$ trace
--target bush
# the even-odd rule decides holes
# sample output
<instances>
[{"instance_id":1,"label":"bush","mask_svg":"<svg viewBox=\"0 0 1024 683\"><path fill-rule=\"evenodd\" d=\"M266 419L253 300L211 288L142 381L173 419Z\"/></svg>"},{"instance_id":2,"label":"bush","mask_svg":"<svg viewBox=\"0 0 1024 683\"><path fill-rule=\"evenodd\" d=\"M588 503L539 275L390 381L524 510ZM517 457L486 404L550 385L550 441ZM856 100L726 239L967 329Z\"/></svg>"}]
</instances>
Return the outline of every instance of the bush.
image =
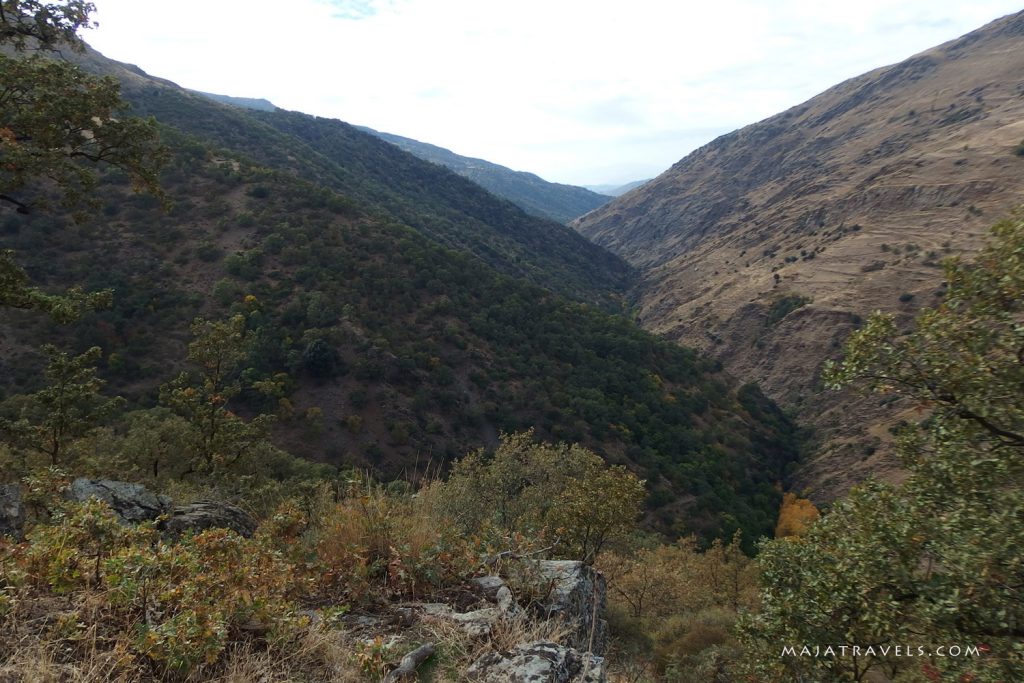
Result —
<instances>
[{"instance_id":1,"label":"bush","mask_svg":"<svg viewBox=\"0 0 1024 683\"><path fill-rule=\"evenodd\" d=\"M481 449L456 462L449 480L437 489L441 507L468 533L494 531L503 536L522 534L535 537L550 534L560 539L564 546L557 551L586 562L592 562L608 540L633 529L645 494L642 481L621 466L607 466L598 455L578 445L536 443L531 432L503 434L496 450L490 455Z\"/></svg>"},{"instance_id":2,"label":"bush","mask_svg":"<svg viewBox=\"0 0 1024 683\"><path fill-rule=\"evenodd\" d=\"M800 295L794 294L790 294L778 298L773 301L766 314L765 323L765 327L769 327L773 326L779 322L793 311L811 302L810 298Z\"/></svg>"},{"instance_id":3,"label":"bush","mask_svg":"<svg viewBox=\"0 0 1024 683\"><path fill-rule=\"evenodd\" d=\"M103 501L68 504L56 514L53 525L36 526L19 552L7 553L0 547L0 587L17 582L31 587L45 605L45 594L66 595L72 611L61 617L65 625L57 636L74 643L80 632L91 630L101 633L103 641L148 662L164 678L185 677L198 666L215 662L231 642L245 638L246 633L260 632L273 638L301 625L289 593L300 587L290 566L262 539L245 539L225 529L209 530L174 543L160 539L150 523L135 527L124 526ZM89 608L89 595L102 602L102 609Z\"/></svg>"}]
</instances>

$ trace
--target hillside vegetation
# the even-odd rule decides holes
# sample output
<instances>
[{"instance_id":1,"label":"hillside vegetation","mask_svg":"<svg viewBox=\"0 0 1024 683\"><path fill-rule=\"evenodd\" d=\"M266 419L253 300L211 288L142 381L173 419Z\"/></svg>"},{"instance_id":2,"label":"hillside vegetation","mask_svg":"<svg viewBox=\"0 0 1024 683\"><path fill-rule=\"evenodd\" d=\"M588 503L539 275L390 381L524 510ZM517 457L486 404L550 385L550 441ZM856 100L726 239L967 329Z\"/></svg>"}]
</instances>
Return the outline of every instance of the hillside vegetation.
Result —
<instances>
[{"instance_id":1,"label":"hillside vegetation","mask_svg":"<svg viewBox=\"0 0 1024 683\"><path fill-rule=\"evenodd\" d=\"M993 226L989 245L974 260L947 259L942 301L906 323L878 311L844 343L841 361L825 365L825 382L897 397L916 408L897 435L907 479L901 486L869 482L824 512L776 485L795 457L795 428L753 383L737 386L708 359L649 335L609 311L616 294L575 276L549 283L598 295L599 307L502 271L518 263L507 250L478 254L488 227L450 217L457 249L443 243L441 224L406 225L388 208L310 181L313 166L269 163L166 124L126 116L115 83L50 59L58 48L75 50L92 5L8 1L0 5L1 75L11 105L0 112L2 237L0 288L4 362L0 408L0 680L32 682L436 681L547 679L570 683L647 683L847 681L999 683L1024 678L1024 467L1024 219L1019 213ZM777 296L761 326L771 329L814 304L807 296ZM338 146L338 126L288 118L275 124ZM537 233L499 222L511 250ZM239 144L256 133L290 136L264 124L227 136ZM543 259L526 271L550 278ZM437 457L425 477L417 459Z\"/></svg>"}]
</instances>

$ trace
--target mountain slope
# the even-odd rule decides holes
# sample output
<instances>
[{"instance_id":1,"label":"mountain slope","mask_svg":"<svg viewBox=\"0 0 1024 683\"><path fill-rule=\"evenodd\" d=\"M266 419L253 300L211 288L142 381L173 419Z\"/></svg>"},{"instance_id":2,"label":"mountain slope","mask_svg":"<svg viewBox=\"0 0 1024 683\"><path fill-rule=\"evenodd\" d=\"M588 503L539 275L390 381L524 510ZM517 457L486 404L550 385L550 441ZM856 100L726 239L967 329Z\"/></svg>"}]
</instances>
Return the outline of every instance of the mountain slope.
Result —
<instances>
[{"instance_id":1,"label":"mountain slope","mask_svg":"<svg viewBox=\"0 0 1024 683\"><path fill-rule=\"evenodd\" d=\"M518 206L495 196L470 181L446 169L403 152L396 147L340 121L284 111L266 112L223 105L91 51L83 58L86 68L121 79L124 95L138 115L150 115L203 141L247 155L255 162L283 170L373 207L384 217L410 226L447 247L466 250L501 272L525 279L572 298L613 306L631 278L631 269L619 258L592 243L564 225L525 214Z\"/></svg>"},{"instance_id":2,"label":"mountain slope","mask_svg":"<svg viewBox=\"0 0 1024 683\"><path fill-rule=\"evenodd\" d=\"M558 221L563 223L582 215L607 202L609 197L581 187L549 182L532 173L514 171L506 167L484 160L461 156L447 149L401 136L381 132L365 127L358 127L363 131L376 136L420 158L446 167L478 184L498 196L508 199L530 214Z\"/></svg>"},{"instance_id":3,"label":"mountain slope","mask_svg":"<svg viewBox=\"0 0 1024 683\"><path fill-rule=\"evenodd\" d=\"M819 428L823 456L803 473L802 481L822 498L832 497L869 472L886 471L887 430L860 401L855 411L847 396L821 391L819 369L863 314L878 308L910 315L916 306L937 300L942 257L976 248L987 227L1024 197L1024 158L1014 152L1024 135L1024 13L1018 13L900 63L851 79L790 110L722 137L686 157L656 179L574 223L583 234L621 255L643 272L641 313L644 327L714 353L733 373L763 382L767 392Z\"/></svg>"},{"instance_id":4,"label":"mountain slope","mask_svg":"<svg viewBox=\"0 0 1024 683\"><path fill-rule=\"evenodd\" d=\"M158 388L182 366L191 318L242 314L255 339L239 378L249 387L230 408L241 414L276 413L278 442L288 450L342 468L369 469L384 480L436 466L473 449L496 443L499 432L535 428L544 438L584 442L613 462L627 464L649 482L651 524L664 531L719 536L741 529L748 540L771 531L779 498L776 486L796 456L794 427L754 385L739 386L712 361L642 331L627 319L566 297L580 290L601 301L615 296L614 279L599 271L603 260L624 272L621 262L558 224L532 218L466 180L343 124L292 113L251 113L212 102L118 66L137 110L157 114L173 158L160 180L174 206L167 214L150 195L133 195L123 173L107 172L100 190L101 216L77 226L65 215L0 215L4 247L14 248L37 284L54 290L74 284L114 290L114 306L65 329L24 313L4 312L0 381L4 397L33 390L42 381L35 347L48 340L79 351L94 345L104 348L103 376L137 407L152 407Z\"/></svg>"}]
</instances>

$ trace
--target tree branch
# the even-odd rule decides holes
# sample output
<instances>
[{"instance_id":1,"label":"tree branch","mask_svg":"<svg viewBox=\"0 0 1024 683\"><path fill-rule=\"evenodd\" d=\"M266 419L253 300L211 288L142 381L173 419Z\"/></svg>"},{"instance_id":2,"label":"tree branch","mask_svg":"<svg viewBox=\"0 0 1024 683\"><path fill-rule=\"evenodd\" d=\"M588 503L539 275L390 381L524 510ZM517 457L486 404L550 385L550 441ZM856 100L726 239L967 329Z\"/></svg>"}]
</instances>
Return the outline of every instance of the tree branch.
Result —
<instances>
[{"instance_id":1,"label":"tree branch","mask_svg":"<svg viewBox=\"0 0 1024 683\"><path fill-rule=\"evenodd\" d=\"M22 214L30 214L30 208L25 204L5 194L0 194L0 201L5 201L15 205L17 213Z\"/></svg>"}]
</instances>

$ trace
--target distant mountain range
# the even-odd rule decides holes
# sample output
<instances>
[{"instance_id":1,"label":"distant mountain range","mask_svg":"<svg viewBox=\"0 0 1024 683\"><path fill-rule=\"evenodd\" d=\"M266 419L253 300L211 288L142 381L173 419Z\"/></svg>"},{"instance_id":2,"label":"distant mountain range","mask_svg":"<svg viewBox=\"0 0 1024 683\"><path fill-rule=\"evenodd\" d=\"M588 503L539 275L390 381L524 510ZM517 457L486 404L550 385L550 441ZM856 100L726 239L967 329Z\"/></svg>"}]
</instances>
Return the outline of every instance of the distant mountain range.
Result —
<instances>
[{"instance_id":1,"label":"distant mountain range","mask_svg":"<svg viewBox=\"0 0 1024 683\"><path fill-rule=\"evenodd\" d=\"M620 255L642 271L639 312L644 327L712 354L737 376L761 382L769 394L817 430L820 456L803 469L798 482L823 500L837 496L869 474L897 473L887 455L892 436L876 403L822 390L819 377L823 361L838 354L841 342L875 308L898 313L905 324L919 307L940 301L943 258L976 249L992 224L1024 199L1024 75L1024 13L1017 13L907 60L848 80L787 111L714 140L647 184L579 219L574 225L582 234Z\"/></svg>"},{"instance_id":2,"label":"distant mountain range","mask_svg":"<svg viewBox=\"0 0 1024 683\"><path fill-rule=\"evenodd\" d=\"M609 201L610 196L576 186L549 182L532 173L518 171L484 160L461 156L447 149L401 136L380 132L364 126L359 129L376 136L422 159L444 166L469 179L498 196L506 198L533 215L552 219L564 223L588 212Z\"/></svg>"},{"instance_id":3,"label":"distant mountain range","mask_svg":"<svg viewBox=\"0 0 1024 683\"><path fill-rule=\"evenodd\" d=\"M651 179L635 181L621 185L608 184L602 185L593 185L583 186L587 189L597 193L613 197L617 197L641 186L650 181Z\"/></svg>"},{"instance_id":4,"label":"distant mountain range","mask_svg":"<svg viewBox=\"0 0 1024 683\"><path fill-rule=\"evenodd\" d=\"M485 160L462 156L442 147L405 137L378 131L365 126L355 126L360 130L382 139L419 158L448 168L500 197L507 199L532 215L565 223L586 213L607 202L612 197L623 193L647 181L639 181L625 185L604 185L607 191L549 182L532 173L517 171ZM267 100L263 99L237 97L192 91L221 103L259 111L277 111L277 107Z\"/></svg>"}]
</instances>

